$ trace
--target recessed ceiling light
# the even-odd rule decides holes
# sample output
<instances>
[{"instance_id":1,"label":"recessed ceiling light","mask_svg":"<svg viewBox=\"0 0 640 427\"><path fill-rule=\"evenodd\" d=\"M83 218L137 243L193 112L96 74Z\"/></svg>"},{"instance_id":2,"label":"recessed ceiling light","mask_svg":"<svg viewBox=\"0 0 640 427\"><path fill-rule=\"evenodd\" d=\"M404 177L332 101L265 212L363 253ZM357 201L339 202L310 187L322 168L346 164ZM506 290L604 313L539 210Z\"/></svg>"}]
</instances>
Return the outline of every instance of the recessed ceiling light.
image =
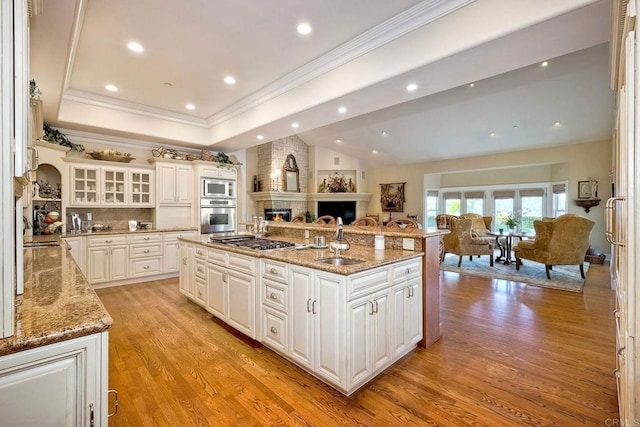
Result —
<instances>
[{"instance_id":1,"label":"recessed ceiling light","mask_svg":"<svg viewBox=\"0 0 640 427\"><path fill-rule=\"evenodd\" d=\"M411 83L406 86L406 90L410 92L415 91L417 88L418 87L416 83Z\"/></svg>"},{"instance_id":2,"label":"recessed ceiling light","mask_svg":"<svg viewBox=\"0 0 640 427\"><path fill-rule=\"evenodd\" d=\"M342 140L338 138L337 139L336 137L335 142L339 144L342 143Z\"/></svg>"},{"instance_id":3,"label":"recessed ceiling light","mask_svg":"<svg viewBox=\"0 0 640 427\"><path fill-rule=\"evenodd\" d=\"M265 137L261 134L259 134L258 136L257 134L257 139L259 140L263 140L264 138Z\"/></svg>"},{"instance_id":4,"label":"recessed ceiling light","mask_svg":"<svg viewBox=\"0 0 640 427\"><path fill-rule=\"evenodd\" d=\"M470 87L474 87L475 85L475 83L470 83L469 85Z\"/></svg>"},{"instance_id":5,"label":"recessed ceiling light","mask_svg":"<svg viewBox=\"0 0 640 427\"><path fill-rule=\"evenodd\" d=\"M373 154L377 154L377 150L373 149L372 152Z\"/></svg>"},{"instance_id":6,"label":"recessed ceiling light","mask_svg":"<svg viewBox=\"0 0 640 427\"><path fill-rule=\"evenodd\" d=\"M382 136L386 136L387 134L387 132L386 131L382 131L381 134Z\"/></svg>"},{"instance_id":7,"label":"recessed ceiling light","mask_svg":"<svg viewBox=\"0 0 640 427\"><path fill-rule=\"evenodd\" d=\"M297 122L293 122L291 125L291 127L295 129L299 128L299 124Z\"/></svg>"},{"instance_id":8,"label":"recessed ceiling light","mask_svg":"<svg viewBox=\"0 0 640 427\"><path fill-rule=\"evenodd\" d=\"M235 84L236 83L236 79L232 76L225 76L224 78L224 82L229 85Z\"/></svg>"},{"instance_id":9,"label":"recessed ceiling light","mask_svg":"<svg viewBox=\"0 0 640 427\"><path fill-rule=\"evenodd\" d=\"M555 121L554 124L554 126L560 126L561 124L561 122L559 121Z\"/></svg>"},{"instance_id":10,"label":"recessed ceiling light","mask_svg":"<svg viewBox=\"0 0 640 427\"><path fill-rule=\"evenodd\" d=\"M185 107L186 109L191 110L195 110L196 107L192 104L186 104Z\"/></svg>"},{"instance_id":11,"label":"recessed ceiling light","mask_svg":"<svg viewBox=\"0 0 640 427\"><path fill-rule=\"evenodd\" d=\"M129 42L127 45L127 46L130 50L134 52L139 53L144 51L144 49L142 45L136 42Z\"/></svg>"},{"instance_id":12,"label":"recessed ceiling light","mask_svg":"<svg viewBox=\"0 0 640 427\"><path fill-rule=\"evenodd\" d=\"M517 125L513 125L514 130L515 129L518 129L520 127Z\"/></svg>"},{"instance_id":13,"label":"recessed ceiling light","mask_svg":"<svg viewBox=\"0 0 640 427\"><path fill-rule=\"evenodd\" d=\"M168 82L164 82L163 85L168 87L172 87L173 86L172 83Z\"/></svg>"},{"instance_id":14,"label":"recessed ceiling light","mask_svg":"<svg viewBox=\"0 0 640 427\"><path fill-rule=\"evenodd\" d=\"M496 136L496 133L495 132L491 132L490 135L492 137Z\"/></svg>"},{"instance_id":15,"label":"recessed ceiling light","mask_svg":"<svg viewBox=\"0 0 640 427\"><path fill-rule=\"evenodd\" d=\"M347 109L346 107L342 106L340 106L337 111L341 114L342 114L346 113Z\"/></svg>"},{"instance_id":16,"label":"recessed ceiling light","mask_svg":"<svg viewBox=\"0 0 640 427\"><path fill-rule=\"evenodd\" d=\"M312 30L311 26L307 23L300 23L297 27L297 32L300 34L305 35L309 34Z\"/></svg>"},{"instance_id":17,"label":"recessed ceiling light","mask_svg":"<svg viewBox=\"0 0 640 427\"><path fill-rule=\"evenodd\" d=\"M549 64L549 62L547 61L543 61L541 64L542 67L547 67Z\"/></svg>"},{"instance_id":18,"label":"recessed ceiling light","mask_svg":"<svg viewBox=\"0 0 640 427\"><path fill-rule=\"evenodd\" d=\"M112 84L107 84L106 86L105 84L105 89L106 89L111 92L117 92L118 90L117 86L116 86Z\"/></svg>"}]
</instances>

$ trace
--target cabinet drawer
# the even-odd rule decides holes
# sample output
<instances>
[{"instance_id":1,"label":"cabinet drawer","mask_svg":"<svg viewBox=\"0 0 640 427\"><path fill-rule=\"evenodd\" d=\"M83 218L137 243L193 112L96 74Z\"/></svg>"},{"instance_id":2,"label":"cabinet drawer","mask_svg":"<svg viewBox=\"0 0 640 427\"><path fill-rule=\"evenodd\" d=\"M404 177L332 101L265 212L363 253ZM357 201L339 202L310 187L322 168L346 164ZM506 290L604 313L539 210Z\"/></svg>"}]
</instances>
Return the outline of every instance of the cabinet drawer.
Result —
<instances>
[{"instance_id":1,"label":"cabinet drawer","mask_svg":"<svg viewBox=\"0 0 640 427\"><path fill-rule=\"evenodd\" d=\"M267 279L263 279L263 304L286 313L288 305L288 287L280 283Z\"/></svg>"},{"instance_id":2,"label":"cabinet drawer","mask_svg":"<svg viewBox=\"0 0 640 427\"><path fill-rule=\"evenodd\" d=\"M130 246L130 257L135 258L155 256L162 255L162 244L150 244L146 245L140 244L135 244Z\"/></svg>"},{"instance_id":3,"label":"cabinet drawer","mask_svg":"<svg viewBox=\"0 0 640 427\"><path fill-rule=\"evenodd\" d=\"M207 249L207 261L213 263L224 266L228 265L227 264L227 253L220 250L211 249Z\"/></svg>"},{"instance_id":4,"label":"cabinet drawer","mask_svg":"<svg viewBox=\"0 0 640 427\"><path fill-rule=\"evenodd\" d=\"M207 255L207 251L204 247L198 246L196 246L195 249L195 257L198 258L202 259L206 259Z\"/></svg>"},{"instance_id":5,"label":"cabinet drawer","mask_svg":"<svg viewBox=\"0 0 640 427\"><path fill-rule=\"evenodd\" d=\"M264 308L262 321L263 329L262 333L263 337L263 343L275 350L287 355L288 349L288 344L287 315L276 312L267 308Z\"/></svg>"},{"instance_id":6,"label":"cabinet drawer","mask_svg":"<svg viewBox=\"0 0 640 427\"><path fill-rule=\"evenodd\" d=\"M134 277L143 276L153 274L160 274L161 272L162 258L158 256L150 258L136 259L131 260L131 269L130 267L131 276Z\"/></svg>"},{"instance_id":7,"label":"cabinet drawer","mask_svg":"<svg viewBox=\"0 0 640 427\"><path fill-rule=\"evenodd\" d=\"M267 278L285 283L286 279L287 269L285 264L270 260L262 259L262 272L264 278Z\"/></svg>"},{"instance_id":8,"label":"cabinet drawer","mask_svg":"<svg viewBox=\"0 0 640 427\"><path fill-rule=\"evenodd\" d=\"M126 244L128 243L126 235L102 235L100 236L96 236L88 237L88 246L90 247L101 246L105 246L119 244Z\"/></svg>"},{"instance_id":9,"label":"cabinet drawer","mask_svg":"<svg viewBox=\"0 0 640 427\"><path fill-rule=\"evenodd\" d=\"M143 233L141 234L129 234L129 243L153 243L162 241L162 233Z\"/></svg>"},{"instance_id":10,"label":"cabinet drawer","mask_svg":"<svg viewBox=\"0 0 640 427\"><path fill-rule=\"evenodd\" d=\"M247 256L237 254L233 253L228 253L228 266L233 269L239 271L252 275L255 275L254 258Z\"/></svg>"},{"instance_id":11,"label":"cabinet drawer","mask_svg":"<svg viewBox=\"0 0 640 427\"><path fill-rule=\"evenodd\" d=\"M383 288L389 286L389 276L387 267L383 267L377 269L371 270L355 275L348 280L348 299L350 299L365 295Z\"/></svg>"},{"instance_id":12,"label":"cabinet drawer","mask_svg":"<svg viewBox=\"0 0 640 427\"><path fill-rule=\"evenodd\" d=\"M399 281L403 281L409 279L420 276L422 272L421 267L421 263L419 258L417 258L397 264L392 266L392 276L394 283Z\"/></svg>"},{"instance_id":13,"label":"cabinet drawer","mask_svg":"<svg viewBox=\"0 0 640 427\"><path fill-rule=\"evenodd\" d=\"M206 264L204 260L195 260L195 271L196 277L200 277L204 279L206 278Z\"/></svg>"}]
</instances>

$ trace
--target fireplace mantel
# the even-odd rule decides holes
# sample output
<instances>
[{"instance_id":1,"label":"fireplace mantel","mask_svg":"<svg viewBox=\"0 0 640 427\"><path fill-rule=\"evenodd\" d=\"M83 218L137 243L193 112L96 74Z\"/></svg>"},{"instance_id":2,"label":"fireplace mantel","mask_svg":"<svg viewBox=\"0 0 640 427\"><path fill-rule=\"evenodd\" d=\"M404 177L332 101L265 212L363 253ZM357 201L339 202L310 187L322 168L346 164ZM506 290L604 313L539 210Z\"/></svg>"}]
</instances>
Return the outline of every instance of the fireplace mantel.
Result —
<instances>
[{"instance_id":1,"label":"fireplace mantel","mask_svg":"<svg viewBox=\"0 0 640 427\"><path fill-rule=\"evenodd\" d=\"M309 201L313 202L322 201L345 201L368 202L373 195L370 193L308 193L286 192L254 192L249 195L255 201L300 201L305 202Z\"/></svg>"}]
</instances>

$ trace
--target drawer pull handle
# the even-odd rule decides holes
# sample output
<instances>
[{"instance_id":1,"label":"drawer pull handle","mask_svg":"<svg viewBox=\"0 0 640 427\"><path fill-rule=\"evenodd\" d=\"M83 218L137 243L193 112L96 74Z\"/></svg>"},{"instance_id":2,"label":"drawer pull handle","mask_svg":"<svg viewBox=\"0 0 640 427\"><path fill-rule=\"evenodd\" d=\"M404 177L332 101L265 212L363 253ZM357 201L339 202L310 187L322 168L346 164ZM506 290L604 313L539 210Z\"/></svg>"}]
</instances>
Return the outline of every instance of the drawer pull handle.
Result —
<instances>
[{"instance_id":1,"label":"drawer pull handle","mask_svg":"<svg viewBox=\"0 0 640 427\"><path fill-rule=\"evenodd\" d=\"M113 241L110 239L106 239L105 241L106 243L110 243Z\"/></svg>"},{"instance_id":2,"label":"drawer pull handle","mask_svg":"<svg viewBox=\"0 0 640 427\"><path fill-rule=\"evenodd\" d=\"M197 271L198 269L198 272L202 273L203 271L201 267L198 267Z\"/></svg>"},{"instance_id":3,"label":"drawer pull handle","mask_svg":"<svg viewBox=\"0 0 640 427\"><path fill-rule=\"evenodd\" d=\"M310 308L311 300L312 299L308 299L307 302L307 312L311 312L311 306Z\"/></svg>"},{"instance_id":4,"label":"drawer pull handle","mask_svg":"<svg viewBox=\"0 0 640 427\"><path fill-rule=\"evenodd\" d=\"M271 298L269 299L277 300L277 298L276 294L272 292L269 297Z\"/></svg>"},{"instance_id":5,"label":"drawer pull handle","mask_svg":"<svg viewBox=\"0 0 640 427\"><path fill-rule=\"evenodd\" d=\"M406 273L408 275L410 275L412 271L411 270L410 268L407 268Z\"/></svg>"},{"instance_id":6,"label":"drawer pull handle","mask_svg":"<svg viewBox=\"0 0 640 427\"><path fill-rule=\"evenodd\" d=\"M276 334L277 334L277 330L273 325L270 329L270 332Z\"/></svg>"},{"instance_id":7,"label":"drawer pull handle","mask_svg":"<svg viewBox=\"0 0 640 427\"><path fill-rule=\"evenodd\" d=\"M119 403L118 395L118 391L114 389L108 391L108 394L113 394L115 395L114 404L114 410L112 413L108 413L107 416L110 417L116 415L118 411Z\"/></svg>"},{"instance_id":8,"label":"drawer pull handle","mask_svg":"<svg viewBox=\"0 0 640 427\"><path fill-rule=\"evenodd\" d=\"M149 240L149 237L147 236L143 238L145 239L143 240Z\"/></svg>"},{"instance_id":9,"label":"drawer pull handle","mask_svg":"<svg viewBox=\"0 0 640 427\"><path fill-rule=\"evenodd\" d=\"M617 368L613 370L613 373L614 377L619 378L620 378L621 374L620 375L620 370Z\"/></svg>"},{"instance_id":10,"label":"drawer pull handle","mask_svg":"<svg viewBox=\"0 0 640 427\"><path fill-rule=\"evenodd\" d=\"M270 273L275 275L278 274L277 269L272 267L270 270Z\"/></svg>"},{"instance_id":11,"label":"drawer pull handle","mask_svg":"<svg viewBox=\"0 0 640 427\"><path fill-rule=\"evenodd\" d=\"M149 253L150 251L151 250L148 249L144 250L144 253Z\"/></svg>"},{"instance_id":12,"label":"drawer pull handle","mask_svg":"<svg viewBox=\"0 0 640 427\"><path fill-rule=\"evenodd\" d=\"M183 265L187 265L187 258L182 258L182 263Z\"/></svg>"},{"instance_id":13,"label":"drawer pull handle","mask_svg":"<svg viewBox=\"0 0 640 427\"><path fill-rule=\"evenodd\" d=\"M614 317L619 318L620 316L620 314L619 309L615 309L612 313Z\"/></svg>"}]
</instances>

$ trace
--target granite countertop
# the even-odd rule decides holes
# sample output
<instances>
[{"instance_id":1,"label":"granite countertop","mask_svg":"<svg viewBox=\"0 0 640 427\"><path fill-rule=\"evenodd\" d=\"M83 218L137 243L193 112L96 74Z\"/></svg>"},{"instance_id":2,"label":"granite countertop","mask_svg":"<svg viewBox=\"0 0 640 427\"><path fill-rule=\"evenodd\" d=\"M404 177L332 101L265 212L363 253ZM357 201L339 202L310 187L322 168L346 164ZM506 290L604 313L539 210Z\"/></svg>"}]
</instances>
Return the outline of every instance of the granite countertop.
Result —
<instances>
[{"instance_id":1,"label":"granite countertop","mask_svg":"<svg viewBox=\"0 0 640 427\"><path fill-rule=\"evenodd\" d=\"M420 238L423 236L436 236L449 234L449 230L435 230L413 229L388 228L384 226L371 227L344 225L343 228L345 234L374 235L382 235L392 237L397 237ZM273 230L297 230L322 231L335 232L336 225L332 225L311 223L295 223L287 222L269 221L268 225L268 229Z\"/></svg>"},{"instance_id":2,"label":"granite countertop","mask_svg":"<svg viewBox=\"0 0 640 427\"><path fill-rule=\"evenodd\" d=\"M258 258L264 258L343 275L349 275L381 266L423 256L423 252L397 249L388 249L375 251L374 247L351 244L351 248L347 251L341 251L340 257L361 259L365 261L359 264L340 266L335 266L318 262L319 258L326 258L336 256L327 249L298 249L294 247L262 251L247 249L235 246L208 242L209 235L200 235L193 238L185 237L179 238L184 241L195 243L218 249L251 256ZM281 235L272 235L267 238L271 239L292 242L298 245L304 245L312 242Z\"/></svg>"},{"instance_id":3,"label":"granite countertop","mask_svg":"<svg viewBox=\"0 0 640 427\"><path fill-rule=\"evenodd\" d=\"M28 236L24 236L24 242L31 242L54 241L63 238L87 236L104 235L127 234L141 234L145 233L168 232L191 231L199 232L199 229L194 227L175 227L171 228L166 228L156 229L158 228L143 229L134 231L130 231L127 229L121 229L102 231L98 231L77 233L55 234L46 235Z\"/></svg>"},{"instance_id":4,"label":"granite countertop","mask_svg":"<svg viewBox=\"0 0 640 427\"><path fill-rule=\"evenodd\" d=\"M16 330L13 336L0 340L0 356L105 331L109 328L113 321L95 292L88 283L69 252L66 244L62 242L60 246L28 249L24 249L24 294L16 297ZM56 236L35 236L36 240L45 241L60 240L60 235Z\"/></svg>"}]
</instances>

